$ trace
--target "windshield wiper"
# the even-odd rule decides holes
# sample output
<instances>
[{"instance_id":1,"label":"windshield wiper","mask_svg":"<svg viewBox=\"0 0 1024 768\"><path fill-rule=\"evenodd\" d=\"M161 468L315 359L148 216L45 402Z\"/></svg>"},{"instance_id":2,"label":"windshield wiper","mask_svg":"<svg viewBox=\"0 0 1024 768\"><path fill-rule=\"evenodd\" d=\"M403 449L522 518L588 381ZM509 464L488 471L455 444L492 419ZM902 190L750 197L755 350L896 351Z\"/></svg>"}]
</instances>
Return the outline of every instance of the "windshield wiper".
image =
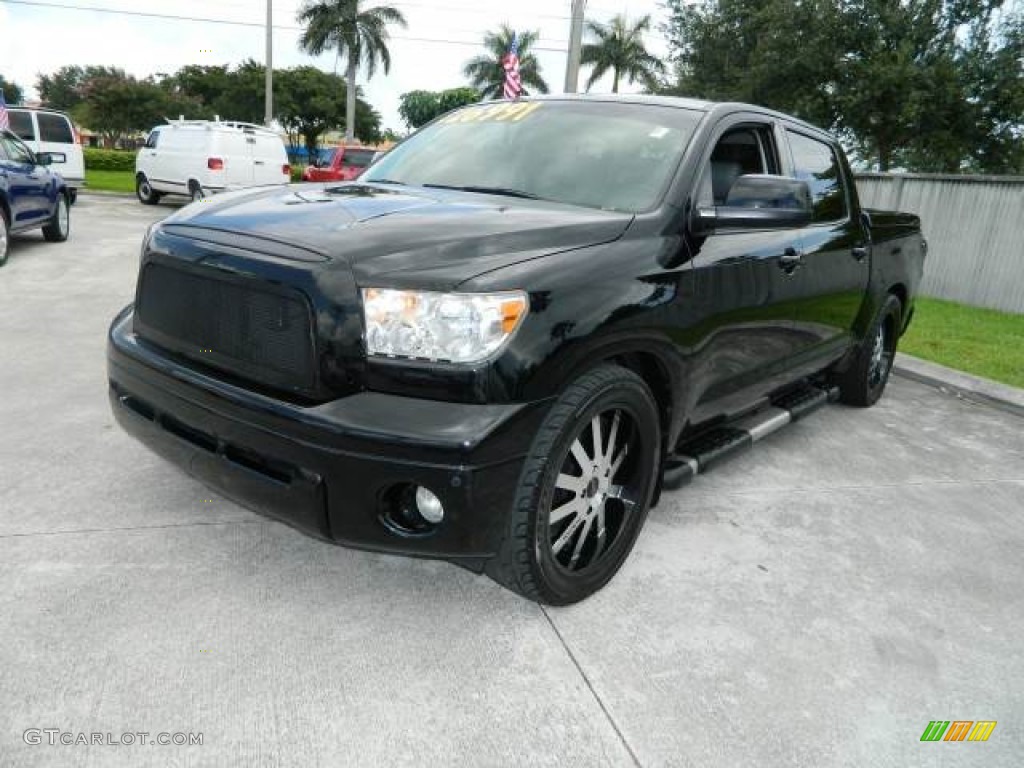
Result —
<instances>
[{"instance_id":1,"label":"windshield wiper","mask_svg":"<svg viewBox=\"0 0 1024 768\"><path fill-rule=\"evenodd\" d=\"M421 186L429 188L445 189L475 193L498 195L520 198L538 200L544 199L537 195L526 191L509 188L466 185L468 186L459 186L429 183L426 183Z\"/></svg>"},{"instance_id":2,"label":"windshield wiper","mask_svg":"<svg viewBox=\"0 0 1024 768\"><path fill-rule=\"evenodd\" d=\"M405 182L395 180L387 179L367 179L364 183L371 183L388 184L402 186L408 186Z\"/></svg>"}]
</instances>

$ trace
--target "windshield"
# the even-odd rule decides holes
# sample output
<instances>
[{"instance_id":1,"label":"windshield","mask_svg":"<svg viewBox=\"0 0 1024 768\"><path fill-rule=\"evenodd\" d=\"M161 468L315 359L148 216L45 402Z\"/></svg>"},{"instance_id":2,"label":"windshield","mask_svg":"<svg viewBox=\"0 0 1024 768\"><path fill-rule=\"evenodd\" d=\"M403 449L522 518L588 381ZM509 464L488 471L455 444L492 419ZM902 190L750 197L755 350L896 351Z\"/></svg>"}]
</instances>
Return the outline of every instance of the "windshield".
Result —
<instances>
[{"instance_id":1,"label":"windshield","mask_svg":"<svg viewBox=\"0 0 1024 768\"><path fill-rule=\"evenodd\" d=\"M629 212L647 211L656 205L703 113L687 109L640 104L569 101L525 101L479 104L447 115L405 141L371 167L361 180L457 188L472 187L476 192L487 189L576 205Z\"/></svg>"},{"instance_id":2,"label":"windshield","mask_svg":"<svg viewBox=\"0 0 1024 768\"><path fill-rule=\"evenodd\" d=\"M343 165L352 167L363 168L369 165L375 153L375 150L365 149L353 149L345 148L343 159Z\"/></svg>"}]
</instances>

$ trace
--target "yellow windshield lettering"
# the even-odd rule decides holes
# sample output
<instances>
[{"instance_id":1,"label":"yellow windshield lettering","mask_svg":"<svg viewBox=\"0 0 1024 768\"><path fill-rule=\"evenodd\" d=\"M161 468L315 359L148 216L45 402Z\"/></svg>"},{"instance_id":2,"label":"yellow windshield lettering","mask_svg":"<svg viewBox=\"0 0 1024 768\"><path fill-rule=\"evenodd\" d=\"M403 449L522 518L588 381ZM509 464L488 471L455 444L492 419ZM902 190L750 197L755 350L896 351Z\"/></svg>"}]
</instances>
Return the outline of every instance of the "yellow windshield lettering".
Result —
<instances>
[{"instance_id":1,"label":"yellow windshield lettering","mask_svg":"<svg viewBox=\"0 0 1024 768\"><path fill-rule=\"evenodd\" d=\"M523 120L541 107L541 102L501 102L499 103L462 109L441 119L442 124L510 121L508 122L517 122Z\"/></svg>"}]
</instances>

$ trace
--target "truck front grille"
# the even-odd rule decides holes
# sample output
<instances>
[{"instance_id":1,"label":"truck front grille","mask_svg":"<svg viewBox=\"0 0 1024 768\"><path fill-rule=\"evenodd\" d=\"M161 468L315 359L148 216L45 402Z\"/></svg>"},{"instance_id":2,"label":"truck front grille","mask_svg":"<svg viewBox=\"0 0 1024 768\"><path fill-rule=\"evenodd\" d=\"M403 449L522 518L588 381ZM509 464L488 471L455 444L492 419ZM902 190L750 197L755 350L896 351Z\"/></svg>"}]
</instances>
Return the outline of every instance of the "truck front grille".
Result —
<instances>
[{"instance_id":1,"label":"truck front grille","mask_svg":"<svg viewBox=\"0 0 1024 768\"><path fill-rule=\"evenodd\" d=\"M136 301L136 331L141 337L180 355L236 376L273 387L299 391L312 389L315 383L315 356L313 352L311 312L305 298L296 292L248 279L193 272L151 262L144 267Z\"/></svg>"}]
</instances>

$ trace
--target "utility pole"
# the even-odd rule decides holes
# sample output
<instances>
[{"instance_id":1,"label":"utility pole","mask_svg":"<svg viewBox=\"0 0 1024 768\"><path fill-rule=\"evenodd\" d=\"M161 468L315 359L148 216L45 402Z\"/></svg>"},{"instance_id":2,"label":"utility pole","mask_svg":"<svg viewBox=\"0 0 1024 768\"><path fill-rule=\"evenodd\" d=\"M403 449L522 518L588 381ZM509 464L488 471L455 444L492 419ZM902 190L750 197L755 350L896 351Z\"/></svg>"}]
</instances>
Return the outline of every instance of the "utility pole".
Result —
<instances>
[{"instance_id":1,"label":"utility pole","mask_svg":"<svg viewBox=\"0 0 1024 768\"><path fill-rule=\"evenodd\" d=\"M266 126L270 128L273 118L273 54L272 50L273 46L273 25L272 0L267 0L266 33L266 57L265 92L265 116L264 121Z\"/></svg>"},{"instance_id":2,"label":"utility pole","mask_svg":"<svg viewBox=\"0 0 1024 768\"><path fill-rule=\"evenodd\" d=\"M564 92L569 93L576 93L578 89L578 83L580 64L580 57L586 0L571 0L572 6L568 56Z\"/></svg>"}]
</instances>

